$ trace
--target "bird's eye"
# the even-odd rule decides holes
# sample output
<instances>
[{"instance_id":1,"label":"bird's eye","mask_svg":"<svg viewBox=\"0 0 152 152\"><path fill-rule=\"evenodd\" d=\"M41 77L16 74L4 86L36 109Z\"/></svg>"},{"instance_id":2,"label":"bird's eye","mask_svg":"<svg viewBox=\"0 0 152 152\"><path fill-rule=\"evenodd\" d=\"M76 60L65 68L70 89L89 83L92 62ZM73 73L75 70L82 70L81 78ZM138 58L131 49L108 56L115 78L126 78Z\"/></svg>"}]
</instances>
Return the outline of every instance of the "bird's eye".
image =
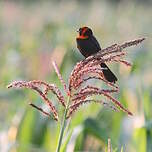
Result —
<instances>
[{"instance_id":1,"label":"bird's eye","mask_svg":"<svg viewBox=\"0 0 152 152\"><path fill-rule=\"evenodd\" d=\"M82 32L82 28L80 28L76 31L80 33Z\"/></svg>"},{"instance_id":2,"label":"bird's eye","mask_svg":"<svg viewBox=\"0 0 152 152\"><path fill-rule=\"evenodd\" d=\"M81 36L82 30L82 28L79 28L79 32Z\"/></svg>"}]
</instances>

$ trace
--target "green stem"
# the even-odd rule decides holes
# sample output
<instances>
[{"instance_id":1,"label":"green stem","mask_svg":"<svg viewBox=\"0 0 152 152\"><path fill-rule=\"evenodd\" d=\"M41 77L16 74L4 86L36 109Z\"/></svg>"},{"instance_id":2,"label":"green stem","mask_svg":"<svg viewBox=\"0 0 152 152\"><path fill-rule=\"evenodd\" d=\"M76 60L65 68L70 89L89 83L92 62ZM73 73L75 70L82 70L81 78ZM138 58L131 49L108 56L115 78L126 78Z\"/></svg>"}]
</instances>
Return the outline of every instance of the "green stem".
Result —
<instances>
[{"instance_id":1,"label":"green stem","mask_svg":"<svg viewBox=\"0 0 152 152\"><path fill-rule=\"evenodd\" d=\"M64 115L62 120L62 124L60 132L58 144L56 152L60 152L61 145L63 137L64 132L66 127L66 118L69 106L70 96L68 96L67 103L65 108Z\"/></svg>"}]
</instances>

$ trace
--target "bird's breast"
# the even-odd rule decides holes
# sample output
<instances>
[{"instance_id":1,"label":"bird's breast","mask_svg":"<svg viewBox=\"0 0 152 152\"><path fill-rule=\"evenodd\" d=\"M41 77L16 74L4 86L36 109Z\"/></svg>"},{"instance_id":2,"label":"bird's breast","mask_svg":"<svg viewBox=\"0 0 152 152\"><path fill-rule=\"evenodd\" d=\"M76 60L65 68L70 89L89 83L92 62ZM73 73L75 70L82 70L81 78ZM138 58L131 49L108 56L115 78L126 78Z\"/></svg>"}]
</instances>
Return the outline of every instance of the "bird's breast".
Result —
<instances>
[{"instance_id":1,"label":"bird's breast","mask_svg":"<svg viewBox=\"0 0 152 152\"><path fill-rule=\"evenodd\" d=\"M92 40L88 38L89 39L79 39L75 40L77 41L77 46L79 50L82 54L83 56L87 57L96 53L100 50Z\"/></svg>"}]
</instances>

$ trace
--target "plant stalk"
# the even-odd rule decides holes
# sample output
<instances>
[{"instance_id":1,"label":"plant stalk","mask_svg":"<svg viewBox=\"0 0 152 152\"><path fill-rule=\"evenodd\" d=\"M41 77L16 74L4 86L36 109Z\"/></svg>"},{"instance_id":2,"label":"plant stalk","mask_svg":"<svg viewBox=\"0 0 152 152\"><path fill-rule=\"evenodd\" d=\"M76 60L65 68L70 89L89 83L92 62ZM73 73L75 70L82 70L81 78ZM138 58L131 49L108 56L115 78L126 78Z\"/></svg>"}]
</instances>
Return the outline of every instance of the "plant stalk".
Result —
<instances>
[{"instance_id":1,"label":"plant stalk","mask_svg":"<svg viewBox=\"0 0 152 152\"><path fill-rule=\"evenodd\" d=\"M56 152L60 152L60 150L62 142L63 136L66 126L66 118L69 106L70 96L68 96L66 107L64 112L64 116L63 116L61 128L59 138L58 144Z\"/></svg>"}]
</instances>

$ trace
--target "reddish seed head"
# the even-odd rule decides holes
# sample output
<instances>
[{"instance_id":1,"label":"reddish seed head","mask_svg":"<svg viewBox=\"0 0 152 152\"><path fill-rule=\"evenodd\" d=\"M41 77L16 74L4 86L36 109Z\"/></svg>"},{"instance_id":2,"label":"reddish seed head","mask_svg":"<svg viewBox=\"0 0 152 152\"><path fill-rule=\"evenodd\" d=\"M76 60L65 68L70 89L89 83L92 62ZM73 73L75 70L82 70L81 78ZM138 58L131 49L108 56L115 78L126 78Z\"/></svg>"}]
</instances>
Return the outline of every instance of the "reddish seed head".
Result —
<instances>
[{"instance_id":1,"label":"reddish seed head","mask_svg":"<svg viewBox=\"0 0 152 152\"><path fill-rule=\"evenodd\" d=\"M105 79L103 75L102 70L99 66L102 62L117 62L125 64L123 65L131 66L131 64L130 63L126 61L121 59L126 54L123 50L124 48L139 44L140 43L145 39L143 38L127 42L121 45L115 44L100 51L97 54L90 56L84 60L77 63L70 75L69 80L69 84L68 88L62 77L60 73L56 63L54 61L53 64L54 68L62 84L63 84L64 90L70 98L70 102L71 101L69 106L67 118L69 118L72 114L74 112L82 105L89 102L95 102L95 101L104 105L106 105L116 111L120 109L121 110L125 112L129 115L132 115L132 113L122 105L119 101L114 98L111 94L119 91L119 87L114 84L109 82ZM56 95L57 99L61 105L62 104L65 108L67 106L64 97L58 87L57 88L54 84L50 84L42 81L36 80L35 80L27 82L25 81L15 81L7 86L9 88L28 88L33 90L37 92L46 104L47 104L51 111L55 120L58 120L58 113L55 107L51 101L47 96L49 91ZM85 84L90 80L92 80L93 79L97 79L95 80L103 81L106 85L111 87L107 89L103 89L93 86ZM110 102L109 103L101 101L102 100L94 100L90 98L97 94L99 97L103 96L107 98ZM44 114L48 116L50 116L50 114L46 112L41 108L31 103L29 104ZM88 33L89 28L84 26L81 30L81 34L85 35L87 31Z\"/></svg>"}]
</instances>

